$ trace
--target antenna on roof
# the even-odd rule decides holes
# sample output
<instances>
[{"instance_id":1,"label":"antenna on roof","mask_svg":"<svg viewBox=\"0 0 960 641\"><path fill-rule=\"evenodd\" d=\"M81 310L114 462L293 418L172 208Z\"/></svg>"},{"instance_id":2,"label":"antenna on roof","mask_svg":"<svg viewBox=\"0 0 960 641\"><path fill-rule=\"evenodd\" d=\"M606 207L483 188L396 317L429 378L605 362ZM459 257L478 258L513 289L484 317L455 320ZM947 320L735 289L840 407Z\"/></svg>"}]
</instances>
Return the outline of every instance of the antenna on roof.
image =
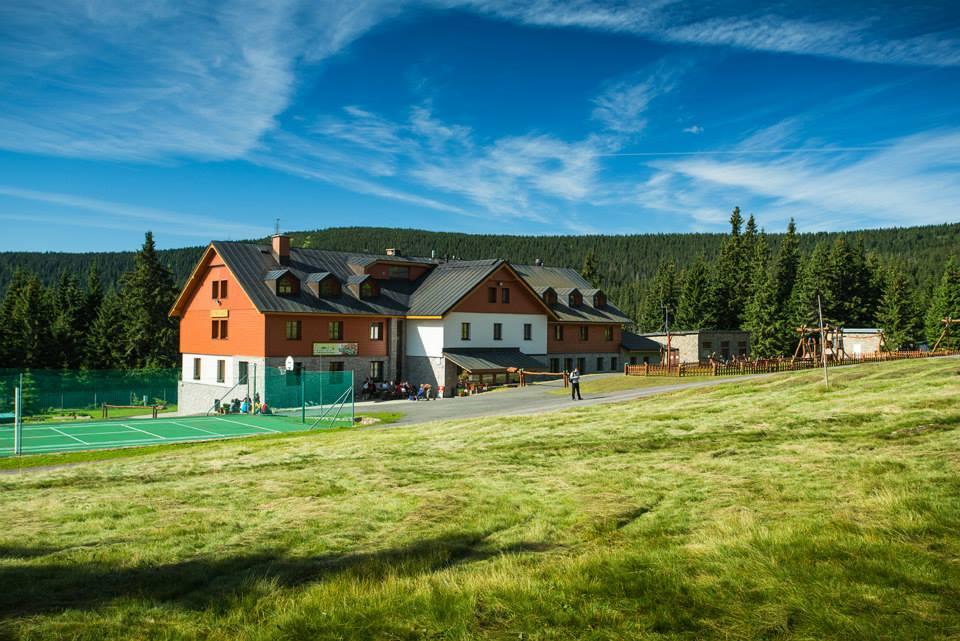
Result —
<instances>
[{"instance_id":1,"label":"antenna on roof","mask_svg":"<svg viewBox=\"0 0 960 641\"><path fill-rule=\"evenodd\" d=\"M276 217L275 222L275 234L273 235L279 235L280 233L280 219Z\"/></svg>"}]
</instances>

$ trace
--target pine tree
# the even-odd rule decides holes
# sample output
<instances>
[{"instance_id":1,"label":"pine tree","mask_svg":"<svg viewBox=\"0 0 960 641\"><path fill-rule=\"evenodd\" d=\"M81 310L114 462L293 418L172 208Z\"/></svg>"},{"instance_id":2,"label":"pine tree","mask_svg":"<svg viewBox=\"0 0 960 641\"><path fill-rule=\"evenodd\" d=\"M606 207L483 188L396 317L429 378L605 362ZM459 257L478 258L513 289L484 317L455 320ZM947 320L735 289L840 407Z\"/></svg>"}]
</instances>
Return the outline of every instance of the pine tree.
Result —
<instances>
[{"instance_id":1,"label":"pine tree","mask_svg":"<svg viewBox=\"0 0 960 641\"><path fill-rule=\"evenodd\" d=\"M596 255L593 249L589 250L584 259L580 272L584 279L591 283L591 287L599 287L599 283L601 279L597 265Z\"/></svg>"},{"instance_id":2,"label":"pine tree","mask_svg":"<svg viewBox=\"0 0 960 641\"><path fill-rule=\"evenodd\" d=\"M775 267L775 278L777 286L777 300L782 309L786 309L791 299L799 271L801 257L795 222L790 218L786 233L781 241Z\"/></svg>"},{"instance_id":3,"label":"pine tree","mask_svg":"<svg viewBox=\"0 0 960 641\"><path fill-rule=\"evenodd\" d=\"M711 282L708 267L701 256L684 274L683 282L678 299L675 324L678 330L714 329L716 325L716 319L713 306L715 301L715 297L711 289Z\"/></svg>"},{"instance_id":4,"label":"pine tree","mask_svg":"<svg viewBox=\"0 0 960 641\"><path fill-rule=\"evenodd\" d=\"M739 207L735 207L730 217L731 233L722 245L714 272L715 276L714 282L715 306L718 328L723 329L735 329L740 327L745 303L743 296L744 269L743 240L741 234L743 221Z\"/></svg>"},{"instance_id":5,"label":"pine tree","mask_svg":"<svg viewBox=\"0 0 960 641\"><path fill-rule=\"evenodd\" d=\"M653 279L651 287L647 294L640 314L639 323L645 331L658 331L664 324L664 306L668 309L672 319L676 312L679 295L678 281L676 267L673 262L665 262L660 265Z\"/></svg>"},{"instance_id":6,"label":"pine tree","mask_svg":"<svg viewBox=\"0 0 960 641\"><path fill-rule=\"evenodd\" d=\"M933 293L926 317L925 332L927 340L932 348L944 330L943 318L960 319L960 268L952 257L948 261L938 284ZM946 335L938 346L947 349L960 349L960 326L954 324L948 330Z\"/></svg>"},{"instance_id":7,"label":"pine tree","mask_svg":"<svg viewBox=\"0 0 960 641\"><path fill-rule=\"evenodd\" d=\"M51 315L47 292L40 280L34 273L26 277L14 299L10 317L10 329L15 338L15 365L22 367L48 367L55 366L56 358L51 349L50 317Z\"/></svg>"},{"instance_id":8,"label":"pine tree","mask_svg":"<svg viewBox=\"0 0 960 641\"><path fill-rule=\"evenodd\" d=\"M878 314L878 320L884 332L888 349L893 350L908 348L916 342L920 334L920 324L914 297L902 269L895 267L889 270L883 295Z\"/></svg>"},{"instance_id":9,"label":"pine tree","mask_svg":"<svg viewBox=\"0 0 960 641\"><path fill-rule=\"evenodd\" d=\"M765 234L761 232L754 241L751 271L751 297L747 304L744 314L744 328L751 332L752 355L763 358L769 358L782 353L783 318L777 299L778 295L777 284L771 273L769 263L769 248Z\"/></svg>"},{"instance_id":10,"label":"pine tree","mask_svg":"<svg viewBox=\"0 0 960 641\"><path fill-rule=\"evenodd\" d=\"M13 367L24 363L24 342L22 333L15 327L15 320L14 309L28 278L23 270L17 268L0 304L0 367Z\"/></svg>"},{"instance_id":11,"label":"pine tree","mask_svg":"<svg viewBox=\"0 0 960 641\"><path fill-rule=\"evenodd\" d=\"M84 309L84 317L87 328L91 325L96 318L104 296L104 289L100 274L100 270L96 261L94 261L88 270Z\"/></svg>"},{"instance_id":12,"label":"pine tree","mask_svg":"<svg viewBox=\"0 0 960 641\"><path fill-rule=\"evenodd\" d=\"M125 365L124 343L122 331L123 323L123 310L117 295L113 293L108 293L104 297L98 310L97 316L91 324L87 336L84 352L84 368L93 370L121 368Z\"/></svg>"},{"instance_id":13,"label":"pine tree","mask_svg":"<svg viewBox=\"0 0 960 641\"><path fill-rule=\"evenodd\" d=\"M158 260L152 232L147 231L143 246L136 256L134 269L122 276L120 288L123 324L123 354L124 366L132 368L148 368L171 367L175 365L177 350L175 325L167 315L176 297L172 272Z\"/></svg>"},{"instance_id":14,"label":"pine tree","mask_svg":"<svg viewBox=\"0 0 960 641\"><path fill-rule=\"evenodd\" d=\"M76 278L71 272L63 271L56 287L49 291L51 314L50 330L51 338L51 365L75 370L83 359L81 335L85 328L86 297L80 289Z\"/></svg>"}]
</instances>

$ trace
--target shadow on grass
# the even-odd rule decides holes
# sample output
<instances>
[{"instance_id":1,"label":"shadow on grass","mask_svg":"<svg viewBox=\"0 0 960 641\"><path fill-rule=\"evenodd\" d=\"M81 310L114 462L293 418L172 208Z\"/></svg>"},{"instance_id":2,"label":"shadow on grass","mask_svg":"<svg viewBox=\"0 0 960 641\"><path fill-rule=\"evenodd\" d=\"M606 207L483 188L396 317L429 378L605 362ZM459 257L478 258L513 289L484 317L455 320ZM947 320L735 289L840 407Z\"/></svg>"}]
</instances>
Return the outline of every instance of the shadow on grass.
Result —
<instances>
[{"instance_id":1,"label":"shadow on grass","mask_svg":"<svg viewBox=\"0 0 960 641\"><path fill-rule=\"evenodd\" d=\"M431 573L501 555L545 552L554 548L553 543L523 542L501 547L489 543L491 532L483 533L459 533L415 542L410 545L373 552L297 557L286 556L282 551L265 551L254 554L218 559L196 559L167 564L125 567L99 562L64 563L52 560L50 564L7 565L0 568L0 584L9 587L0 591L0 619L71 609L98 608L120 597L172 603L191 609L219 608L255 589L260 581L287 588L346 575L365 580L380 580L392 576L412 576ZM8 551L7 557L38 558L51 551L18 549Z\"/></svg>"}]
</instances>

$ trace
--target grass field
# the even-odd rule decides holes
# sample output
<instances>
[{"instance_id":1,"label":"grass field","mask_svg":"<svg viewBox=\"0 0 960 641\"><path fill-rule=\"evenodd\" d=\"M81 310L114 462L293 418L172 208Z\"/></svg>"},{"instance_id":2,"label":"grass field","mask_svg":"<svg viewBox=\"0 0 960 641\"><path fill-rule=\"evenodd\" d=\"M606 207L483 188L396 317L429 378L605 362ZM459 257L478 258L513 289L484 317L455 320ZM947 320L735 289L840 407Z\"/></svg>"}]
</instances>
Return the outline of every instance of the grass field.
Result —
<instances>
[{"instance_id":1,"label":"grass field","mask_svg":"<svg viewBox=\"0 0 960 641\"><path fill-rule=\"evenodd\" d=\"M613 373L615 374L587 375L581 376L581 390L584 395L626 391L654 387L661 387L708 380L715 380L715 377L699 377L693 376L685 377L643 376L629 376ZM555 395L570 395L570 390L561 388L550 392Z\"/></svg>"},{"instance_id":2,"label":"grass field","mask_svg":"<svg viewBox=\"0 0 960 641\"><path fill-rule=\"evenodd\" d=\"M836 371L829 393L815 371L695 390L620 405L568 408L561 414L491 419L383 430L347 430L170 447L139 456L57 469L0 475L0 619L0 636L28 639L706 639L956 639L960 634L960 361L903 361Z\"/></svg>"}]
</instances>

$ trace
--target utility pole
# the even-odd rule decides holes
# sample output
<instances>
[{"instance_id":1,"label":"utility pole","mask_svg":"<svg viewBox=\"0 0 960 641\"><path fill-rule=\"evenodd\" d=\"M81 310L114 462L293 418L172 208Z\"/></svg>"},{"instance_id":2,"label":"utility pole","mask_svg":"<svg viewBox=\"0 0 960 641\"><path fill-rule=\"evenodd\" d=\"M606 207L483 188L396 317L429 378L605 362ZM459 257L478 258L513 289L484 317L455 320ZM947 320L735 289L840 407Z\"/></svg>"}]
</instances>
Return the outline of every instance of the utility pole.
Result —
<instances>
[{"instance_id":1,"label":"utility pole","mask_svg":"<svg viewBox=\"0 0 960 641\"><path fill-rule=\"evenodd\" d=\"M818 309L821 343L821 355L823 362L824 378L825 388L829 390L828 368L827 363L826 346L825 333L822 312L821 296L818 293Z\"/></svg>"},{"instance_id":2,"label":"utility pole","mask_svg":"<svg viewBox=\"0 0 960 641\"><path fill-rule=\"evenodd\" d=\"M667 371L669 374L672 364L672 344L669 326L669 310L668 306L664 305L663 306L665 317L665 321L664 325L667 339Z\"/></svg>"}]
</instances>

